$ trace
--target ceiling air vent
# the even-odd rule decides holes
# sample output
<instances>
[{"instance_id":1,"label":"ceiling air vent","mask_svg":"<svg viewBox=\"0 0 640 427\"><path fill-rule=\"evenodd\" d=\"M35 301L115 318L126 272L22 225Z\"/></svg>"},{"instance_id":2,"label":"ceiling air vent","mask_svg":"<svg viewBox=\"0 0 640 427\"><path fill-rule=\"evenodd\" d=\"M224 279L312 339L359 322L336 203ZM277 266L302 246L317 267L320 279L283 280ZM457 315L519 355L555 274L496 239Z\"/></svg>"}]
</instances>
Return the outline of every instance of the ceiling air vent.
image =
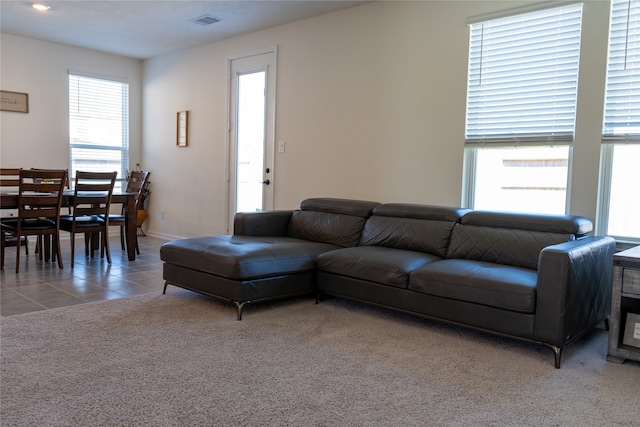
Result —
<instances>
[{"instance_id":1,"label":"ceiling air vent","mask_svg":"<svg viewBox=\"0 0 640 427\"><path fill-rule=\"evenodd\" d=\"M203 16L190 20L189 22L204 26L210 25L216 23L220 21L220 19L214 17L209 15L203 15Z\"/></svg>"}]
</instances>

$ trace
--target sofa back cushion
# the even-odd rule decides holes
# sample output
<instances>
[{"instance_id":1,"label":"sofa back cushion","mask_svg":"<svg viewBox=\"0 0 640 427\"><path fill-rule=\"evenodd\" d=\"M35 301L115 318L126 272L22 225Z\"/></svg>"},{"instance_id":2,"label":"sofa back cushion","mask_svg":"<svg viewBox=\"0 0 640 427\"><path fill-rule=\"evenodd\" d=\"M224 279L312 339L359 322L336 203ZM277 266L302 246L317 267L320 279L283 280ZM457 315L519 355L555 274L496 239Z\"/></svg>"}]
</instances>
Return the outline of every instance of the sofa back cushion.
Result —
<instances>
[{"instance_id":1,"label":"sofa back cushion","mask_svg":"<svg viewBox=\"0 0 640 427\"><path fill-rule=\"evenodd\" d=\"M329 243L345 247L352 247L358 244L365 221L371 214L374 208L379 203L363 201L327 198L305 199L301 204L301 209L293 212L287 231L288 236L316 242Z\"/></svg>"},{"instance_id":2,"label":"sofa back cushion","mask_svg":"<svg viewBox=\"0 0 640 427\"><path fill-rule=\"evenodd\" d=\"M453 226L467 210L463 209L422 205L393 203L380 205L375 208L372 215L366 222L359 245L366 246L380 246L426 253L445 258Z\"/></svg>"},{"instance_id":3,"label":"sofa back cushion","mask_svg":"<svg viewBox=\"0 0 640 427\"><path fill-rule=\"evenodd\" d=\"M540 252L547 246L566 242L584 236L592 230L592 222L585 218L563 215L540 215L496 212L474 211L465 215L453 229L447 257L458 259L469 259L489 262L537 270Z\"/></svg>"}]
</instances>

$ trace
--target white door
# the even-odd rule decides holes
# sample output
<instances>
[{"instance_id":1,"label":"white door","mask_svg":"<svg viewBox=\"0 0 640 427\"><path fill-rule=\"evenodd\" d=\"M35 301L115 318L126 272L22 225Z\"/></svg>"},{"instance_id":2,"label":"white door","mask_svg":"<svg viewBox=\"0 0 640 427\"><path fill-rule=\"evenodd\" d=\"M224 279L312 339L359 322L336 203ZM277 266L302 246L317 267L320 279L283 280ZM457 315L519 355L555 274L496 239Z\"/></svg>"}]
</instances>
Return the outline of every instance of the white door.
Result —
<instances>
[{"instance_id":1,"label":"white door","mask_svg":"<svg viewBox=\"0 0 640 427\"><path fill-rule=\"evenodd\" d=\"M228 232L232 232L234 215L238 212L250 212L273 209L274 167L275 90L276 49L230 59L230 112L229 141L230 145L229 156L229 212L227 224Z\"/></svg>"}]
</instances>

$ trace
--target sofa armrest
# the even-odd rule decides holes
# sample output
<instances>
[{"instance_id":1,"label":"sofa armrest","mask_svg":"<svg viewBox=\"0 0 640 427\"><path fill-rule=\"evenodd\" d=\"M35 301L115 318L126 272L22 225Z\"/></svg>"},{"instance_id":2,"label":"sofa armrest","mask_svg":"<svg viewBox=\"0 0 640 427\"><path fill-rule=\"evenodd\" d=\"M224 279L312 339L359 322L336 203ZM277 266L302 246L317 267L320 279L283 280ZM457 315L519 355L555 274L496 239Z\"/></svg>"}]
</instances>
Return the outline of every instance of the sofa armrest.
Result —
<instances>
[{"instance_id":1,"label":"sofa armrest","mask_svg":"<svg viewBox=\"0 0 640 427\"><path fill-rule=\"evenodd\" d=\"M290 210L286 211L267 211L243 213L237 213L234 218L234 235L259 236L286 236L290 219L293 211Z\"/></svg>"},{"instance_id":2,"label":"sofa armrest","mask_svg":"<svg viewBox=\"0 0 640 427\"><path fill-rule=\"evenodd\" d=\"M541 251L539 260L534 337L537 341L560 347L578 338L609 316L611 296L613 255L615 251L615 239L608 237L589 237L546 247Z\"/></svg>"}]
</instances>

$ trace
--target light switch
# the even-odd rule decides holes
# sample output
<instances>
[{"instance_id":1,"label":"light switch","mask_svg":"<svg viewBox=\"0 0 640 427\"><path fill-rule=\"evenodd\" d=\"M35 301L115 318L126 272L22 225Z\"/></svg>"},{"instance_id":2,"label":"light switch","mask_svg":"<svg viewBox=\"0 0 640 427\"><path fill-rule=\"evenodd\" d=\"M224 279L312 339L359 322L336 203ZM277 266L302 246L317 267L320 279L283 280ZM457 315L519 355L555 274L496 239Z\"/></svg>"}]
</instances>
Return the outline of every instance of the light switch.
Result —
<instances>
[{"instance_id":1,"label":"light switch","mask_svg":"<svg viewBox=\"0 0 640 427\"><path fill-rule=\"evenodd\" d=\"M278 144L278 152L283 153L285 152L285 141L279 141Z\"/></svg>"}]
</instances>

